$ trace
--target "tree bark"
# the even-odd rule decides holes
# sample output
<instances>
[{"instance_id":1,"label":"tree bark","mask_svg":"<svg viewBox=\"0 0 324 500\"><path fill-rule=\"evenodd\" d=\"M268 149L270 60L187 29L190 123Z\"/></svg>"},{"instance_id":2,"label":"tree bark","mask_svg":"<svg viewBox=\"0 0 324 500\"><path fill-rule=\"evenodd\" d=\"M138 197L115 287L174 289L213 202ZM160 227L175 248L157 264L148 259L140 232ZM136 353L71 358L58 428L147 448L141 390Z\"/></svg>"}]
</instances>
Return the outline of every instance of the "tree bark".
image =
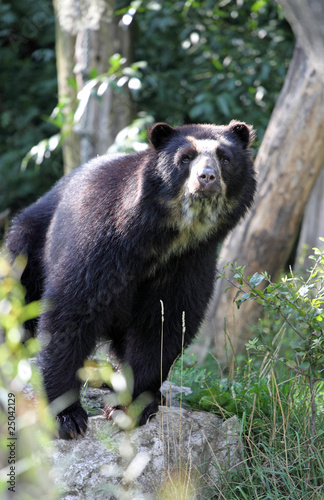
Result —
<instances>
[{"instance_id":1,"label":"tree bark","mask_svg":"<svg viewBox=\"0 0 324 500\"><path fill-rule=\"evenodd\" d=\"M311 264L311 260L307 257L312 254L312 248L324 248L324 243L319 240L319 237L324 237L324 166L323 166L310 195L306 206L298 243L296 262L298 268L308 269Z\"/></svg>"},{"instance_id":2,"label":"tree bark","mask_svg":"<svg viewBox=\"0 0 324 500\"><path fill-rule=\"evenodd\" d=\"M118 132L131 123L133 115L129 91L122 89L118 92L109 85L100 98L94 95L90 96L87 107L80 122L75 127L75 131L81 136L81 164L98 155L106 153L109 146L112 145ZM121 54L129 65L131 58L130 30L120 23L120 18L114 15L115 0L106 1L104 10L100 19L98 29L80 29L77 34L76 45L76 61L75 72L79 92L88 81L89 70L95 68L98 75L105 74L109 68L109 59L115 54Z\"/></svg>"},{"instance_id":3,"label":"tree bark","mask_svg":"<svg viewBox=\"0 0 324 500\"><path fill-rule=\"evenodd\" d=\"M284 12L296 35L323 82L324 83L324 2L319 0L277 0L282 5ZM324 245L319 240L320 236L324 237L324 164L318 179L309 197L305 210L298 245L296 257L297 266L307 269L310 265L310 261L307 257L313 247L321 247Z\"/></svg>"},{"instance_id":4,"label":"tree bark","mask_svg":"<svg viewBox=\"0 0 324 500\"><path fill-rule=\"evenodd\" d=\"M58 99L59 103L64 103L62 110L64 117L64 121L61 132L64 139L62 144L62 148L64 168L64 172L67 173L80 163L80 137L72 130L72 118L77 106L77 90L68 82L75 77L73 69L75 64L74 55L76 38L74 32L65 30L59 21L59 0L53 0L54 10L56 22L55 24L56 32L56 60L58 84Z\"/></svg>"},{"instance_id":5,"label":"tree bark","mask_svg":"<svg viewBox=\"0 0 324 500\"><path fill-rule=\"evenodd\" d=\"M121 54L129 64L131 57L131 47L130 30L120 23L120 18L114 15L115 0L53 0L56 18L56 46L59 92L59 101L67 103L63 109L65 120L62 131L64 136L63 149L64 170L66 174L80 164L99 154L104 154L113 142L117 133L131 122L133 116L129 92L117 92L110 87L105 90L101 96L91 95L87 101L86 107L78 123L74 123L73 119L78 103L77 98L84 86L90 78L90 71L95 69L98 75L105 74L109 69L109 61L112 56L117 53ZM69 80L76 80L76 86L70 85Z\"/></svg>"},{"instance_id":6,"label":"tree bark","mask_svg":"<svg viewBox=\"0 0 324 500\"><path fill-rule=\"evenodd\" d=\"M256 168L259 173L259 187L254 206L247 220L232 233L223 246L221 253L221 263L236 262L240 265L246 265L246 275L252 275L256 272L267 271L275 281L287 261L296 239L307 200L316 179L324 162L324 143L323 139L324 119L324 90L322 82L309 59L300 47L296 47L283 88L270 121L256 160ZM224 359L225 354L224 317L226 318L226 332L235 351L241 352L250 336L250 328L260 314L256 301L246 301L238 311L233 301L237 289L232 288L224 295L224 290L229 284L220 279L216 285L215 294L206 320L203 327L203 344L206 349L211 345L217 357Z\"/></svg>"},{"instance_id":7,"label":"tree bark","mask_svg":"<svg viewBox=\"0 0 324 500\"><path fill-rule=\"evenodd\" d=\"M302 47L316 69L324 83L324 59L323 55L324 45L324 2L321 0L277 0L278 3L282 5L285 15Z\"/></svg>"}]
</instances>

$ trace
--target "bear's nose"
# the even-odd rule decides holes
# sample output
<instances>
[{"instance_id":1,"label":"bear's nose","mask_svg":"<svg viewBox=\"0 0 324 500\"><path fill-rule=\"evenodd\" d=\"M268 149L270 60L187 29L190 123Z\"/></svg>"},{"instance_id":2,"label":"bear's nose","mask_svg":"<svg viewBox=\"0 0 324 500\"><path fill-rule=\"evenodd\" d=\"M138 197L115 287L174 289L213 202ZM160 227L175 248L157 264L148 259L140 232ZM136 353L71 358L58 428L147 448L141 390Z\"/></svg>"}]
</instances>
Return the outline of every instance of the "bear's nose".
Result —
<instances>
[{"instance_id":1,"label":"bear's nose","mask_svg":"<svg viewBox=\"0 0 324 500\"><path fill-rule=\"evenodd\" d=\"M193 168L193 172L195 176L196 190L207 194L209 193L211 194L214 193L221 192L221 181L220 176L217 169L217 163L211 158L207 156L198 158L197 161Z\"/></svg>"},{"instance_id":2,"label":"bear's nose","mask_svg":"<svg viewBox=\"0 0 324 500\"><path fill-rule=\"evenodd\" d=\"M210 167L206 166L204 168L199 170L197 174L199 183L206 186L210 185L216 181L216 173L214 169Z\"/></svg>"}]
</instances>

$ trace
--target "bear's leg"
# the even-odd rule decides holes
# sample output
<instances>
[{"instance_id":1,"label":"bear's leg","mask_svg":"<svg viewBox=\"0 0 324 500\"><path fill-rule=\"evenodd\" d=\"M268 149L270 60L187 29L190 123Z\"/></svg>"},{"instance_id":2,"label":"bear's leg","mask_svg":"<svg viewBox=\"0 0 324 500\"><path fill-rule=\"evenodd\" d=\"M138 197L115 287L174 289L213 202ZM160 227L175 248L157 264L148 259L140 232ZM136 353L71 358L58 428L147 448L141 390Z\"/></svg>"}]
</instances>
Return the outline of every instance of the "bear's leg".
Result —
<instances>
[{"instance_id":1,"label":"bear's leg","mask_svg":"<svg viewBox=\"0 0 324 500\"><path fill-rule=\"evenodd\" d=\"M157 413L158 407L163 401L163 396L161 395L160 388L163 382L167 377L172 364L181 351L181 343L177 344L169 345L167 349L161 349L161 326L158 320L153 328L153 331L147 329L136 330L131 328L127 333L126 348L123 363L131 367L134 379L133 400L133 404L136 408L136 412L138 416L137 421L139 425L143 425L148 421L150 417ZM149 320L146 325L150 324Z\"/></svg>"},{"instance_id":2,"label":"bear's leg","mask_svg":"<svg viewBox=\"0 0 324 500\"><path fill-rule=\"evenodd\" d=\"M142 425L146 423L150 416L157 412L163 398L159 390L161 384L160 361L160 353L159 340L147 343L147 339L135 328L125 328L124 332L120 331L116 334L116 328L111 336L112 340L112 347L113 351L124 367L130 367L133 376L132 411L132 415L138 425ZM104 414L107 419L111 419L113 414L116 409L126 410L125 406L112 406L108 404L104 409ZM166 377L172 362L169 367L165 367L164 372Z\"/></svg>"},{"instance_id":3,"label":"bear's leg","mask_svg":"<svg viewBox=\"0 0 324 500\"><path fill-rule=\"evenodd\" d=\"M152 396L152 401L143 410L139 420L140 425L144 423L151 414L156 413L160 399L159 389L167 377L173 363L195 336L203 319L207 306L213 290L214 274L212 264L206 266L206 262L214 263L216 258L214 246L204 248L203 259L199 250L187 254L178 259L173 259L161 275L146 281L138 288L135 300L136 306L133 310L132 325L126 333L124 362L130 365L133 371L134 381L133 400L148 390Z\"/></svg>"},{"instance_id":4,"label":"bear's leg","mask_svg":"<svg viewBox=\"0 0 324 500\"><path fill-rule=\"evenodd\" d=\"M12 261L19 256L21 256L27 259L26 264L21 276L21 283L26 290L25 300L26 304L40 300L42 291L43 281L42 256L43 241L45 230L41 224L36 224L34 220L27 216L23 213L16 217L8 235L7 246L10 252ZM37 325L37 317L24 322L24 341L35 334ZM30 208L25 211L30 211Z\"/></svg>"},{"instance_id":5,"label":"bear's leg","mask_svg":"<svg viewBox=\"0 0 324 500\"><path fill-rule=\"evenodd\" d=\"M88 417L79 400L80 383L77 379L76 371L83 366L84 361L91 353L95 347L96 338L93 331L89 332L89 325L84 324L79 319L78 323L69 318L64 321L62 311L61 315L56 307L55 310L46 312L41 316L39 328L43 332L50 336L50 340L39 356L39 363L44 379L44 384L48 399L52 406L58 422L60 438L68 439L75 438L80 434L84 435L86 430Z\"/></svg>"}]
</instances>

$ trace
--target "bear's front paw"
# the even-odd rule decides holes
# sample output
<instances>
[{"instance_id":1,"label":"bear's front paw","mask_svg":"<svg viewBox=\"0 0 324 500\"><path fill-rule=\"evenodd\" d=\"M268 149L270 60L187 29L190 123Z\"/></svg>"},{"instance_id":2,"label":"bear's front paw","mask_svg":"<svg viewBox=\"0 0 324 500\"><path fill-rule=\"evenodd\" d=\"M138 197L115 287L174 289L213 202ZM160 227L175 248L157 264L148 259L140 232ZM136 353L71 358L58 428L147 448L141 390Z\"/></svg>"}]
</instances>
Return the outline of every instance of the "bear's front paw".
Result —
<instances>
[{"instance_id":1,"label":"bear's front paw","mask_svg":"<svg viewBox=\"0 0 324 500\"><path fill-rule=\"evenodd\" d=\"M80 435L84 437L87 427L88 416L85 410L81 406L79 403L70 407L58 414L56 418L58 423L59 429L59 438L68 440L69 439L76 439Z\"/></svg>"}]
</instances>

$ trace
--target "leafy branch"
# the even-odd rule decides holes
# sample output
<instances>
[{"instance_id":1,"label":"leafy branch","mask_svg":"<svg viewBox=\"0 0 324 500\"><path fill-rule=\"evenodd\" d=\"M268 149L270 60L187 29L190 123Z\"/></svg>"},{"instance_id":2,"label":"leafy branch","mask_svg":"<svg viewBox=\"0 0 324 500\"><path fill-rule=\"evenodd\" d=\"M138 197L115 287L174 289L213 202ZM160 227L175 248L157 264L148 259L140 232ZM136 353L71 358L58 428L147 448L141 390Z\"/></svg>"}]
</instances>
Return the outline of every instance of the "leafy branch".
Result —
<instances>
[{"instance_id":1,"label":"leafy branch","mask_svg":"<svg viewBox=\"0 0 324 500\"><path fill-rule=\"evenodd\" d=\"M224 271L220 277L225 277L237 290L234 300L238 308L248 300L255 300L265 309L274 311L282 317L284 321L298 336L301 340L294 347L294 359L287 359L278 355L278 350L272 352L269 346L258 345L258 338L251 340L246 345L247 349L262 352L266 351L276 361L280 361L290 368L294 373L306 378L309 387L311 400L311 434L313 443L316 435L316 385L320 382L324 382L323 372L324 360L324 251L314 248L314 255L309 257L315 261L306 278L294 276L292 270L277 283L272 282L270 277L266 272L260 273L256 272L253 276L244 277L245 266L238 266L236 262L232 267L233 279L226 277ZM324 237L319 239L324 242Z\"/></svg>"}]
</instances>

